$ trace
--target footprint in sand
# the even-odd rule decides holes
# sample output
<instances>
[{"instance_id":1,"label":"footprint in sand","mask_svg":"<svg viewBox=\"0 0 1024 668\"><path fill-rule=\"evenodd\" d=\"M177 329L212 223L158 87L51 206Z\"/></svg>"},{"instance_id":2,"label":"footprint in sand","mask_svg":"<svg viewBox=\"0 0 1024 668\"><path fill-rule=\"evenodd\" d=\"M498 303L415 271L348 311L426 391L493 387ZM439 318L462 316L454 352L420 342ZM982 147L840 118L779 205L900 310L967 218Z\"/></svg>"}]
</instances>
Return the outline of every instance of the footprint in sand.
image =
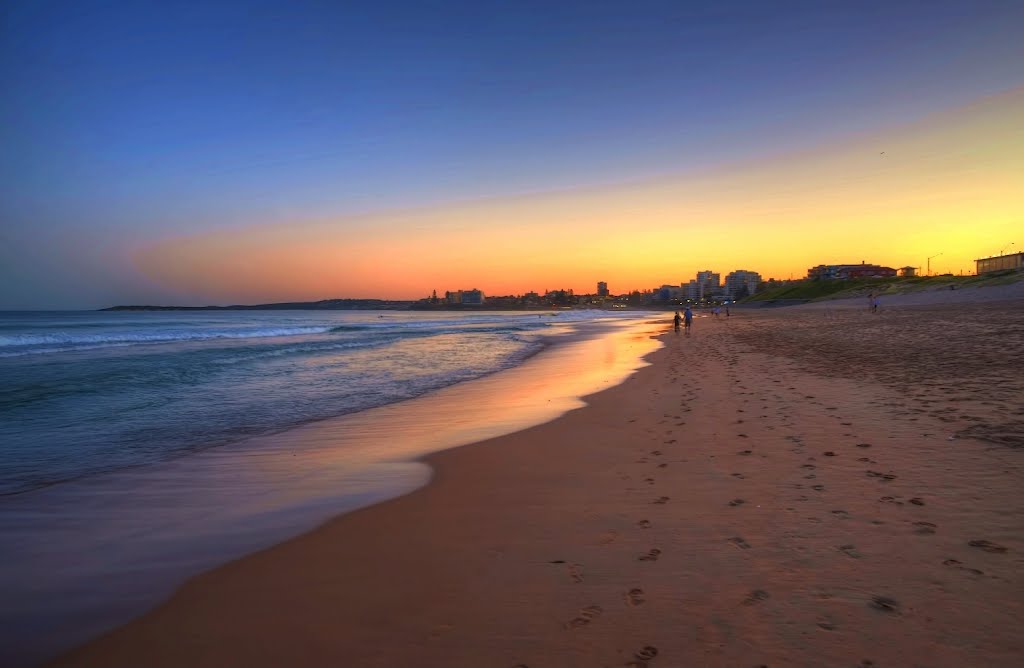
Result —
<instances>
[{"instance_id":1,"label":"footprint in sand","mask_svg":"<svg viewBox=\"0 0 1024 668\"><path fill-rule=\"evenodd\" d=\"M580 610L578 616L574 618L565 624L566 628L578 628L589 624L602 615L603 609L599 606L593 605L584 608Z\"/></svg>"},{"instance_id":2,"label":"footprint in sand","mask_svg":"<svg viewBox=\"0 0 1024 668\"><path fill-rule=\"evenodd\" d=\"M646 519L642 519L636 523L637 526L643 529L647 529L651 527L652 525L650 521Z\"/></svg>"},{"instance_id":3,"label":"footprint in sand","mask_svg":"<svg viewBox=\"0 0 1024 668\"><path fill-rule=\"evenodd\" d=\"M661 550L656 548L652 548L645 554L639 556L637 560L644 561L656 561L660 556Z\"/></svg>"},{"instance_id":4,"label":"footprint in sand","mask_svg":"<svg viewBox=\"0 0 1024 668\"><path fill-rule=\"evenodd\" d=\"M742 505L746 502L745 501L744 499L734 499L727 504L732 507L737 507Z\"/></svg>"},{"instance_id":5,"label":"footprint in sand","mask_svg":"<svg viewBox=\"0 0 1024 668\"><path fill-rule=\"evenodd\" d=\"M649 660L655 658L658 654L658 650L656 647L648 645L635 652L634 656L639 659L644 660Z\"/></svg>"},{"instance_id":6,"label":"footprint in sand","mask_svg":"<svg viewBox=\"0 0 1024 668\"><path fill-rule=\"evenodd\" d=\"M626 668L648 668L650 664L649 662L657 656L658 652L657 648L653 646L646 646L634 653L636 660L632 660L625 664Z\"/></svg>"},{"instance_id":7,"label":"footprint in sand","mask_svg":"<svg viewBox=\"0 0 1024 668\"><path fill-rule=\"evenodd\" d=\"M851 544L844 545L838 546L838 550L847 556L852 557L850 558L858 559L862 557L862 554L857 550L855 546Z\"/></svg>"},{"instance_id":8,"label":"footprint in sand","mask_svg":"<svg viewBox=\"0 0 1024 668\"><path fill-rule=\"evenodd\" d=\"M987 540L972 540L968 542L969 546L978 548L990 553L1005 553L1009 549L1005 547Z\"/></svg>"},{"instance_id":9,"label":"footprint in sand","mask_svg":"<svg viewBox=\"0 0 1024 668\"><path fill-rule=\"evenodd\" d=\"M650 452L651 455L659 456L662 455L662 451L658 450L655 450Z\"/></svg>"},{"instance_id":10,"label":"footprint in sand","mask_svg":"<svg viewBox=\"0 0 1024 668\"><path fill-rule=\"evenodd\" d=\"M822 455L829 457L835 457L836 453L832 451L825 451Z\"/></svg>"},{"instance_id":11,"label":"footprint in sand","mask_svg":"<svg viewBox=\"0 0 1024 668\"><path fill-rule=\"evenodd\" d=\"M665 468L669 465L666 463L661 463L656 466L659 468Z\"/></svg>"},{"instance_id":12,"label":"footprint in sand","mask_svg":"<svg viewBox=\"0 0 1024 668\"><path fill-rule=\"evenodd\" d=\"M771 597L765 590L754 590L741 602L745 605L755 605Z\"/></svg>"},{"instance_id":13,"label":"footprint in sand","mask_svg":"<svg viewBox=\"0 0 1024 668\"><path fill-rule=\"evenodd\" d=\"M918 522L914 522L913 525L915 528L914 533L921 535L931 535L936 533L936 525L929 522L922 521Z\"/></svg>"},{"instance_id":14,"label":"footprint in sand","mask_svg":"<svg viewBox=\"0 0 1024 668\"><path fill-rule=\"evenodd\" d=\"M584 581L582 568L582 564L574 563L568 565L567 570L571 580L575 583L581 583Z\"/></svg>"},{"instance_id":15,"label":"footprint in sand","mask_svg":"<svg viewBox=\"0 0 1024 668\"><path fill-rule=\"evenodd\" d=\"M816 491L822 491L825 489L825 485L818 484L811 487Z\"/></svg>"},{"instance_id":16,"label":"footprint in sand","mask_svg":"<svg viewBox=\"0 0 1024 668\"><path fill-rule=\"evenodd\" d=\"M874 596L868 605L874 609L889 613L898 614L900 604L895 599L879 596Z\"/></svg>"},{"instance_id":17,"label":"footprint in sand","mask_svg":"<svg viewBox=\"0 0 1024 668\"><path fill-rule=\"evenodd\" d=\"M746 540L741 537L736 536L728 539L729 542L744 550L749 549L752 547Z\"/></svg>"},{"instance_id":18,"label":"footprint in sand","mask_svg":"<svg viewBox=\"0 0 1024 668\"><path fill-rule=\"evenodd\" d=\"M925 505L924 501L920 498L918 497L914 497L910 499L909 498L909 503L919 506L923 506Z\"/></svg>"},{"instance_id":19,"label":"footprint in sand","mask_svg":"<svg viewBox=\"0 0 1024 668\"><path fill-rule=\"evenodd\" d=\"M843 510L832 510L831 513L843 519L849 519L850 515L847 511Z\"/></svg>"},{"instance_id":20,"label":"footprint in sand","mask_svg":"<svg viewBox=\"0 0 1024 668\"><path fill-rule=\"evenodd\" d=\"M641 605L645 603L644 593L642 589L638 588L633 588L626 593L625 597L627 605L633 607Z\"/></svg>"},{"instance_id":21,"label":"footprint in sand","mask_svg":"<svg viewBox=\"0 0 1024 668\"><path fill-rule=\"evenodd\" d=\"M653 504L662 505L667 503L670 499L670 497L664 496L658 498L651 502Z\"/></svg>"},{"instance_id":22,"label":"footprint in sand","mask_svg":"<svg viewBox=\"0 0 1024 668\"><path fill-rule=\"evenodd\" d=\"M856 447L861 448L868 448L872 447L871 444L865 443L860 443L856 444Z\"/></svg>"},{"instance_id":23,"label":"footprint in sand","mask_svg":"<svg viewBox=\"0 0 1024 668\"><path fill-rule=\"evenodd\" d=\"M955 559L948 559L942 562L944 565L977 575L982 575L985 573L978 569L968 567L964 566L961 562Z\"/></svg>"},{"instance_id":24,"label":"footprint in sand","mask_svg":"<svg viewBox=\"0 0 1024 668\"><path fill-rule=\"evenodd\" d=\"M745 450L737 453L738 455L743 456L748 456L752 454L752 450Z\"/></svg>"}]
</instances>

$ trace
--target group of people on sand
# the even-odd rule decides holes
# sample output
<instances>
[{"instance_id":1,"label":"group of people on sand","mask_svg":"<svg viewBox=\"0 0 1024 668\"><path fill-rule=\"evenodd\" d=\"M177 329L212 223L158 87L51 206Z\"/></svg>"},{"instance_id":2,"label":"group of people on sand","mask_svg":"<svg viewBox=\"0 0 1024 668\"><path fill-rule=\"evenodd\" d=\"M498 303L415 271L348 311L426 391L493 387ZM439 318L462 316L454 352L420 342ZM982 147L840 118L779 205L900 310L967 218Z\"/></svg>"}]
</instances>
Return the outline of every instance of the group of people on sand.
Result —
<instances>
[{"instance_id":1,"label":"group of people on sand","mask_svg":"<svg viewBox=\"0 0 1024 668\"><path fill-rule=\"evenodd\" d=\"M693 318L693 313L689 306L687 306L681 315L679 310L675 310L674 321L674 330L677 334L680 330L680 325L683 324L686 333L689 334Z\"/></svg>"},{"instance_id":2,"label":"group of people on sand","mask_svg":"<svg viewBox=\"0 0 1024 668\"><path fill-rule=\"evenodd\" d=\"M689 334L693 318L693 313L690 307L686 306L682 313L677 309L673 320L674 330L677 334L680 330L681 324L688 335ZM722 312L722 307L716 305L711 311L714 316L719 316ZM726 317L730 317L730 309L727 304L724 308Z\"/></svg>"}]
</instances>

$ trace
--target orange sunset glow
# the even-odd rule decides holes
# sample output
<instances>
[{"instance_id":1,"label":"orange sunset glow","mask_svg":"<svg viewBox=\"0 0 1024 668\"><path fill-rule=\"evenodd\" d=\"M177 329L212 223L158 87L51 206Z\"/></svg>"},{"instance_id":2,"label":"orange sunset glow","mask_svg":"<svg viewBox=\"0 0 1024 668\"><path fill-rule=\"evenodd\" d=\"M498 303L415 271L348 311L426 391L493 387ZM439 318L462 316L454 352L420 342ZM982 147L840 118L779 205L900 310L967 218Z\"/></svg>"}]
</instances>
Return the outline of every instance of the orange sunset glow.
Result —
<instances>
[{"instance_id":1,"label":"orange sunset glow","mask_svg":"<svg viewBox=\"0 0 1024 668\"><path fill-rule=\"evenodd\" d=\"M328 219L291 221L173 238L137 251L137 269L162 286L210 303L357 297L418 298L437 290L477 287L489 294L512 294L563 287L589 293L598 279L608 281L614 293L683 281L705 267L724 272L743 267L774 278L804 277L807 267L820 263L869 261L891 266L924 266L931 255L933 273L972 273L974 258L998 253L1024 225L1024 88L893 128L789 154L634 183L465 202Z\"/></svg>"}]
</instances>

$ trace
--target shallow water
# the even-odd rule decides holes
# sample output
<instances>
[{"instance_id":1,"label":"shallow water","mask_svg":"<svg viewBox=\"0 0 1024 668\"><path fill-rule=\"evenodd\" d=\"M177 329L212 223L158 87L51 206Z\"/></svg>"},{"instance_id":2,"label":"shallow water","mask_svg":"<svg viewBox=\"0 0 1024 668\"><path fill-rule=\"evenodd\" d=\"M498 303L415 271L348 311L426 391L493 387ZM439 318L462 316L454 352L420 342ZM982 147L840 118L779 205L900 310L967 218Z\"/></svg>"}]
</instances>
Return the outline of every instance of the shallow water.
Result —
<instances>
[{"instance_id":1,"label":"shallow water","mask_svg":"<svg viewBox=\"0 0 1024 668\"><path fill-rule=\"evenodd\" d=\"M75 478L163 460L186 453L414 397L515 365L539 349L543 338L562 325L609 318L606 312L559 312L558 317L494 313L479 315L402 312L214 312L104 312L0 314L0 494L17 493Z\"/></svg>"},{"instance_id":2,"label":"shallow water","mask_svg":"<svg viewBox=\"0 0 1024 668\"><path fill-rule=\"evenodd\" d=\"M19 474L40 465L46 476L17 478L24 490L27 480L63 481L0 497L0 589L6 593L0 608L0 657L5 665L36 661L123 622L163 599L188 576L310 529L331 516L411 491L429 481L430 468L414 459L430 452L469 443L547 421L581 404L579 397L620 381L642 364L639 357L656 347L635 318L573 312L553 317L517 314L466 317L456 314L299 314L289 327L320 318L316 334L190 339L79 349L24 353L2 360L25 376L31 371L18 365L41 362L48 389L20 403L7 394L4 415L23 416L13 425L5 419L5 432L62 437L33 451L30 437L15 449ZM159 372L147 381L146 370L177 365L194 369L173 382ZM83 425L59 411L88 412L88 404L107 405ZM340 349L331 329L339 327L345 342L373 341L373 345ZM236 332L261 325L247 312L232 322ZM151 398L123 414L109 408L135 402L140 394ZM230 358L228 374L202 368ZM227 330L224 322L204 323L205 332ZM121 392L125 378L136 390Z\"/></svg>"}]
</instances>

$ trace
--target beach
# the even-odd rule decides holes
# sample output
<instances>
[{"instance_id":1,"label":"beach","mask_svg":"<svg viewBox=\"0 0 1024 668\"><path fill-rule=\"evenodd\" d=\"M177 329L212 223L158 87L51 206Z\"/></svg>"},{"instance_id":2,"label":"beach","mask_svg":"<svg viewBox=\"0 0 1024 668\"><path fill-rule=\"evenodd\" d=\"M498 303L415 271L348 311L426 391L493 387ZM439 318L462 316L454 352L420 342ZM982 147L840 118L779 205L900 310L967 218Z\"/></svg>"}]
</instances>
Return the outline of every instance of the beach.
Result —
<instances>
[{"instance_id":1,"label":"beach","mask_svg":"<svg viewBox=\"0 0 1024 668\"><path fill-rule=\"evenodd\" d=\"M311 532L194 577L158 608L58 659L53 665L193 665L497 666L538 668L548 666L1016 666L1024 657L1020 620L1024 611L1024 469L1024 414L1019 361L1024 353L1024 310L1017 300L982 304L947 303L868 312L863 308L795 308L697 317L691 334L659 333L663 347L647 356L649 364L616 386L585 398L586 405L539 426L427 456L433 480L413 493L335 518Z\"/></svg>"}]
</instances>

